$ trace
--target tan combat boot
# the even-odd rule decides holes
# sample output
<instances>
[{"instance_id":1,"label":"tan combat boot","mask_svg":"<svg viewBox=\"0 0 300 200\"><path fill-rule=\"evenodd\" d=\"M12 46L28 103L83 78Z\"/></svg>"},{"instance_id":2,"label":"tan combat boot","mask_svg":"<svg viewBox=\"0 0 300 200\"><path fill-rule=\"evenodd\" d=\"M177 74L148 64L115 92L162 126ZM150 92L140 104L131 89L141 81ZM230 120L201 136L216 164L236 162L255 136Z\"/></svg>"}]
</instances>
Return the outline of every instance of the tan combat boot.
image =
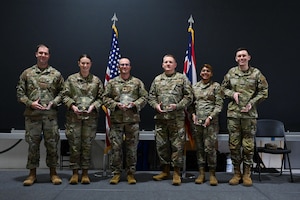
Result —
<instances>
[{"instance_id":1,"label":"tan combat boot","mask_svg":"<svg viewBox=\"0 0 300 200\"><path fill-rule=\"evenodd\" d=\"M136 184L136 180L132 172L128 172L127 178L128 184Z\"/></svg>"},{"instance_id":2,"label":"tan combat boot","mask_svg":"<svg viewBox=\"0 0 300 200\"><path fill-rule=\"evenodd\" d=\"M82 174L81 183L84 184L90 184L90 180L88 174L88 169L84 169L82 170Z\"/></svg>"},{"instance_id":3,"label":"tan combat boot","mask_svg":"<svg viewBox=\"0 0 300 200\"><path fill-rule=\"evenodd\" d=\"M118 184L119 183L121 174L119 173L115 173L113 177L110 181L110 184Z\"/></svg>"},{"instance_id":4,"label":"tan combat boot","mask_svg":"<svg viewBox=\"0 0 300 200\"><path fill-rule=\"evenodd\" d=\"M29 175L23 183L24 186L29 186L33 185L36 181L36 168L32 168L34 169L30 169L30 171Z\"/></svg>"},{"instance_id":5,"label":"tan combat boot","mask_svg":"<svg viewBox=\"0 0 300 200\"><path fill-rule=\"evenodd\" d=\"M195 181L196 184L201 184L205 182L205 171L204 167L200 167L199 170L199 174L196 180Z\"/></svg>"},{"instance_id":6,"label":"tan combat boot","mask_svg":"<svg viewBox=\"0 0 300 200\"><path fill-rule=\"evenodd\" d=\"M73 174L69 181L69 184L76 185L74 184L78 184L78 169L73 169Z\"/></svg>"},{"instance_id":7,"label":"tan combat boot","mask_svg":"<svg viewBox=\"0 0 300 200\"><path fill-rule=\"evenodd\" d=\"M251 186L253 185L251 177L251 166L249 165L244 165L243 176L243 185L246 186Z\"/></svg>"},{"instance_id":8,"label":"tan combat boot","mask_svg":"<svg viewBox=\"0 0 300 200\"><path fill-rule=\"evenodd\" d=\"M173 179L172 184L177 186L181 184L181 183L180 168L178 167L174 167Z\"/></svg>"},{"instance_id":9,"label":"tan combat boot","mask_svg":"<svg viewBox=\"0 0 300 200\"><path fill-rule=\"evenodd\" d=\"M213 186L217 186L218 184L218 180L216 178L215 174L215 170L214 169L210 169L210 185Z\"/></svg>"},{"instance_id":10,"label":"tan combat boot","mask_svg":"<svg viewBox=\"0 0 300 200\"><path fill-rule=\"evenodd\" d=\"M232 179L229 180L229 184L232 185L238 185L240 182L242 177L241 176L240 166L234 166L234 177L233 175Z\"/></svg>"},{"instance_id":11,"label":"tan combat boot","mask_svg":"<svg viewBox=\"0 0 300 200\"><path fill-rule=\"evenodd\" d=\"M162 172L160 174L153 176L153 179L157 181L164 180L164 179L168 179L170 176L170 165L164 165L163 168Z\"/></svg>"},{"instance_id":12,"label":"tan combat boot","mask_svg":"<svg viewBox=\"0 0 300 200\"><path fill-rule=\"evenodd\" d=\"M50 169L50 177L51 181L54 185L58 185L62 183L62 182L61 178L57 175L56 170L56 168L52 167Z\"/></svg>"}]
</instances>

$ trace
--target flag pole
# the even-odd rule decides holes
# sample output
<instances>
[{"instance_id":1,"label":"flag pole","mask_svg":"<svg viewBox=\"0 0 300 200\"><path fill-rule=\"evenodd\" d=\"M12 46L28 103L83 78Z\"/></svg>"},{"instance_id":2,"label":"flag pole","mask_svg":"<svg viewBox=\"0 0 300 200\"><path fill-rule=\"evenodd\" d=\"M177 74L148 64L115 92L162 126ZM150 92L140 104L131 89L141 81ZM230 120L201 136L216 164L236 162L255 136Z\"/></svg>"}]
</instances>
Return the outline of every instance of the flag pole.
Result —
<instances>
[{"instance_id":1,"label":"flag pole","mask_svg":"<svg viewBox=\"0 0 300 200\"><path fill-rule=\"evenodd\" d=\"M103 111L105 112L106 118L106 124L105 122L106 130L105 145L103 157L103 169L102 173L100 172L96 172L94 175L97 177L105 177L112 176L112 174L108 175L107 172L108 160L108 156L110 152L110 148L109 139L108 134L110 130L110 111L104 106L102 106ZM108 66L106 72L106 76L104 85L106 85L109 80L111 76L111 69L108 63ZM111 19L111 20L113 23L112 28L114 32L118 32L115 30L117 30L115 25L118 20L118 19L115 12L113 16ZM120 56L119 55L113 56L112 49L114 47L111 47L111 49L109 57L109 63L116 57ZM114 40L113 38L112 41L112 46L115 45ZM113 62L111 63L116 63L114 62Z\"/></svg>"},{"instance_id":2,"label":"flag pole","mask_svg":"<svg viewBox=\"0 0 300 200\"><path fill-rule=\"evenodd\" d=\"M195 64L193 54L195 52L192 52L194 47L193 45L194 39L194 33L192 27L194 20L191 14L188 20L189 25L188 32L191 32L191 40L193 41L189 41L189 45L187 50L186 53L184 68L184 74L186 74L191 83L191 84L195 84L197 81L197 76L196 74L192 72ZM188 114L188 113L185 109L185 128L187 132L190 143L192 148L194 148L194 141L191 134L190 126L190 122ZM186 164L187 150L187 146L185 143L184 147L183 166L182 174L182 178L194 178L194 176L193 174L189 175L187 175L186 170Z\"/></svg>"}]
</instances>

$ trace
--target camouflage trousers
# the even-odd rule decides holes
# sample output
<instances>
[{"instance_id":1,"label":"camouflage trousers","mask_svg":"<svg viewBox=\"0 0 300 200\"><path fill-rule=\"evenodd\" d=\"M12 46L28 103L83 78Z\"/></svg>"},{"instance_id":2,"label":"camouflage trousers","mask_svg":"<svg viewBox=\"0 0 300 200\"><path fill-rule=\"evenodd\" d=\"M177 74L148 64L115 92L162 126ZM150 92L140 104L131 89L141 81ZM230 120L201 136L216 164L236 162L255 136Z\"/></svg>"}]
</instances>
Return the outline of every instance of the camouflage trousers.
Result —
<instances>
[{"instance_id":1,"label":"camouflage trousers","mask_svg":"<svg viewBox=\"0 0 300 200\"><path fill-rule=\"evenodd\" d=\"M229 133L229 150L230 148L232 162L234 166L240 166L242 162L243 163L247 165L252 165L253 163L254 147L254 139L256 131L256 119L252 118L241 118L243 119L235 118L228 118L227 122Z\"/></svg>"},{"instance_id":2,"label":"camouflage trousers","mask_svg":"<svg viewBox=\"0 0 300 200\"><path fill-rule=\"evenodd\" d=\"M217 158L216 149L217 135L219 130L219 126L218 123L213 120L209 126L208 127L204 127L201 125L192 125L193 139L194 137L195 142L197 159L197 163L199 168L201 167L205 167L206 161L207 159L207 163L210 169L215 169L216 167Z\"/></svg>"},{"instance_id":3,"label":"camouflage trousers","mask_svg":"<svg viewBox=\"0 0 300 200\"><path fill-rule=\"evenodd\" d=\"M96 116L90 116L87 118L79 119L76 115L70 116L67 116L66 125L65 124L66 130L66 135L70 148L70 169L87 169L90 167L92 143L95 138L97 129L98 117Z\"/></svg>"},{"instance_id":4,"label":"camouflage trousers","mask_svg":"<svg viewBox=\"0 0 300 200\"><path fill-rule=\"evenodd\" d=\"M139 140L139 123L112 123L109 135L109 137L111 145L111 154L110 165L111 169L114 174L119 173L121 173L123 168L123 160L125 157L125 169L127 172L135 173L136 169L137 157L137 148Z\"/></svg>"},{"instance_id":5,"label":"camouflage trousers","mask_svg":"<svg viewBox=\"0 0 300 200\"><path fill-rule=\"evenodd\" d=\"M183 168L183 163L184 147L186 139L185 132L184 124L184 120L178 120L174 119L176 120L156 120L155 128L155 132L156 148L158 156L160 160L160 164L162 165L166 164L170 164L173 166L179 167Z\"/></svg>"},{"instance_id":6,"label":"camouflage trousers","mask_svg":"<svg viewBox=\"0 0 300 200\"><path fill-rule=\"evenodd\" d=\"M46 116L32 117L26 116L25 119L25 130L26 128L25 139L29 145L28 152L28 158L26 168L31 169L39 167L40 155L40 143L44 137L44 144L46 148L46 165L49 167L57 167L58 155L58 143L60 140L60 136L58 131L58 127L57 120L56 116Z\"/></svg>"}]
</instances>

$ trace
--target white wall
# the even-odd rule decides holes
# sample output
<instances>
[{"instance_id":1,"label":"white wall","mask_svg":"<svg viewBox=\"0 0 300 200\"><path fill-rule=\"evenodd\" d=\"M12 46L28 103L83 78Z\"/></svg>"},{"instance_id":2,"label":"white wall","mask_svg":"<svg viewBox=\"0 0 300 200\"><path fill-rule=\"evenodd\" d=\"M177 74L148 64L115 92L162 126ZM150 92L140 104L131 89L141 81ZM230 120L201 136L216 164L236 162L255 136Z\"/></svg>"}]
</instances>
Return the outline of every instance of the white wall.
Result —
<instances>
[{"instance_id":1,"label":"white wall","mask_svg":"<svg viewBox=\"0 0 300 200\"><path fill-rule=\"evenodd\" d=\"M22 140L19 144L9 151L8 151L4 153L0 154L0 168L13 169L17 169L21 168L22 169L26 169L27 157L28 153L27 148L28 150L28 144L24 141L26 140ZM92 156L91 169L102 169L103 157L104 141L96 140L93 142L92 151ZM40 160L40 168L47 168L45 161L46 156L46 152L43 141L41 142L40 151L41 155ZM10 139L12 140L1 140L0 143L0 151L2 151L10 147L15 144L18 140Z\"/></svg>"},{"instance_id":2,"label":"white wall","mask_svg":"<svg viewBox=\"0 0 300 200\"><path fill-rule=\"evenodd\" d=\"M0 168L17 169L25 169L27 161L27 151L28 145L23 139L18 145L9 151L2 154L0 154ZM103 159L104 141L100 140L94 140L92 148L92 154L91 169L103 169ZM281 155L273 155L263 154L262 157L263 161L267 167L271 167L280 168L280 161ZM294 169L300 168L300 162L297 158L298 156L297 152L299 152L299 147L298 143L294 142L288 142L290 146L292 144L291 164ZM0 140L0 152L10 147L18 141L18 140L13 139L4 140ZM47 168L45 160L46 151L42 140L40 149L41 153L40 164L40 168ZM225 153L229 152L228 143L227 141L218 141L218 148L220 152ZM261 145L265 145L262 142Z\"/></svg>"}]
</instances>

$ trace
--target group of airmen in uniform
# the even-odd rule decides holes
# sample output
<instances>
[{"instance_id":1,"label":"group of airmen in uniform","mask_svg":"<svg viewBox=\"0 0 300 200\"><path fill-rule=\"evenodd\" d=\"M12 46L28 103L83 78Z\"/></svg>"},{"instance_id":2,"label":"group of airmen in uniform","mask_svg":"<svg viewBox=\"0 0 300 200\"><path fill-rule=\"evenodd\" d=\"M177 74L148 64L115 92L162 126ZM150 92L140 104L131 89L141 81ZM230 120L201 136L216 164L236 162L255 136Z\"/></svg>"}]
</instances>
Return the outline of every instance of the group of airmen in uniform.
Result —
<instances>
[{"instance_id":1,"label":"group of airmen in uniform","mask_svg":"<svg viewBox=\"0 0 300 200\"><path fill-rule=\"evenodd\" d=\"M141 80L131 75L131 64L129 58L121 58L118 64L119 76L110 80L104 87L100 79L91 73L92 60L90 56L86 54L81 55L78 60L79 72L71 75L64 81L60 72L48 64L50 56L50 50L45 44L39 44L35 54L38 63L23 71L17 85L17 97L19 102L25 104L25 139L29 146L27 164L26 168L30 170L29 175L23 182L24 187L32 185L37 181L36 170L39 166L40 154L40 144L43 138L46 148L46 164L50 170L50 180L55 185L63 183L56 171L58 159L58 149L59 137L57 117L57 109L60 104L64 104L67 108L66 115L65 132L70 148L70 168L73 172L69 184L90 184L88 172L90 164L92 142L96 135L99 113L103 105L110 111L110 130L108 134L111 145L110 167L114 176L110 180L110 184L118 184L123 170L127 173L127 180L129 184L136 184L135 176L137 159L137 148L139 140L139 132L140 112L147 103L156 111L154 118L155 122L155 138L157 154L162 168L162 172L152 177L157 181L171 178L171 170L173 168L172 185L181 185L181 170L184 164L184 147L186 143L185 116L190 119L192 132L196 147L197 162L199 169L199 176L194 180L197 185L205 182L205 165L207 161L209 169L209 183L213 186L219 185L215 174L217 157L216 156L216 145L219 128L218 116L222 109L224 97L229 99L227 114L229 137L229 147L234 168L234 175L229 181L230 186L242 183L246 186L252 186L251 173L251 166L253 162L254 146L254 138L256 130L257 104L268 97L268 83L260 70L249 65L251 57L246 47L237 49L235 57L237 65L229 70L221 84L212 81L213 71L212 65L204 64L200 70L201 80L193 86L185 75L176 71L177 63L173 55L168 54L163 57L162 64L163 72L155 77L148 92ZM125 153L124 163L125 169L123 169L123 157ZM81 177L78 170L82 170Z\"/></svg>"}]
</instances>

